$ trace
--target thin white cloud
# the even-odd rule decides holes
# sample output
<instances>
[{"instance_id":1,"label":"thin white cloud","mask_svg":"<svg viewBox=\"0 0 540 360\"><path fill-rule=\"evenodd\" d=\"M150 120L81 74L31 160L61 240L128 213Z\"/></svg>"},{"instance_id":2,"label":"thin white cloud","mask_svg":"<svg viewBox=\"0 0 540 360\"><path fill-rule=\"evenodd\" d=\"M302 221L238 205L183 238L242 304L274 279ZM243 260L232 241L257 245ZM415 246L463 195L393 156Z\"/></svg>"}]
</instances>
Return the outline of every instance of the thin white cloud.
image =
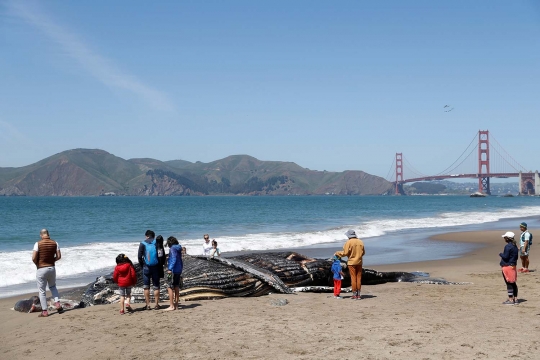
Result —
<instances>
[{"instance_id":1,"label":"thin white cloud","mask_svg":"<svg viewBox=\"0 0 540 360\"><path fill-rule=\"evenodd\" d=\"M174 109L173 104L164 93L144 84L134 76L126 73L117 68L111 61L92 50L80 39L70 31L52 21L44 12L39 9L37 4L32 2L31 5L23 1L13 0L7 2L8 9L13 13L35 27L60 46L65 52L65 53L76 61L94 77L100 81L108 87L124 89L133 93L140 97L157 109L166 111L170 111Z\"/></svg>"}]
</instances>

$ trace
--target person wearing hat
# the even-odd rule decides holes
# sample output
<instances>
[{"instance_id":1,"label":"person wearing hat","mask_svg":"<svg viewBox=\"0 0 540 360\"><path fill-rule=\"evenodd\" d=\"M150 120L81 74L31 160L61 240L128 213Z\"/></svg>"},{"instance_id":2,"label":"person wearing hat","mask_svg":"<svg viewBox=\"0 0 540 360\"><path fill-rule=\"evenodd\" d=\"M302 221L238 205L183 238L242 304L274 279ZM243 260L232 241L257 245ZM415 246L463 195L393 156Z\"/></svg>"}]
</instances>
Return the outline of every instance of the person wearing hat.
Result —
<instances>
[{"instance_id":1,"label":"person wearing hat","mask_svg":"<svg viewBox=\"0 0 540 360\"><path fill-rule=\"evenodd\" d=\"M532 238L531 234L527 231L527 223L523 222L520 225L520 229L522 232L520 238L520 255L522 266L522 268L518 271L524 273L528 273L529 271L528 266L529 268L529 255Z\"/></svg>"},{"instance_id":2,"label":"person wearing hat","mask_svg":"<svg viewBox=\"0 0 540 360\"><path fill-rule=\"evenodd\" d=\"M337 299L341 299L340 293L341 291L341 285L344 274L343 275L343 270L341 264L340 257L334 255L333 260L334 260L331 267L331 270L333 274L334 286L334 298Z\"/></svg>"},{"instance_id":3,"label":"person wearing hat","mask_svg":"<svg viewBox=\"0 0 540 360\"><path fill-rule=\"evenodd\" d=\"M348 237L348 241L344 244L343 251L339 251L335 253L335 256L342 257L347 257L348 259L347 263L351 279L351 283L353 295L351 299L360 301L361 297L360 295L362 272L362 259L365 251L363 242L357 238L355 231L351 229L344 234Z\"/></svg>"},{"instance_id":4,"label":"person wearing hat","mask_svg":"<svg viewBox=\"0 0 540 360\"><path fill-rule=\"evenodd\" d=\"M505 239L506 245L503 252L498 255L501 257L500 265L502 270L503 278L507 287L508 299L502 304L509 305L514 305L518 303L517 294L518 296L517 277L517 273L516 268L518 256L518 250L516 242L514 239L515 235L513 232L507 232L501 236Z\"/></svg>"}]
</instances>

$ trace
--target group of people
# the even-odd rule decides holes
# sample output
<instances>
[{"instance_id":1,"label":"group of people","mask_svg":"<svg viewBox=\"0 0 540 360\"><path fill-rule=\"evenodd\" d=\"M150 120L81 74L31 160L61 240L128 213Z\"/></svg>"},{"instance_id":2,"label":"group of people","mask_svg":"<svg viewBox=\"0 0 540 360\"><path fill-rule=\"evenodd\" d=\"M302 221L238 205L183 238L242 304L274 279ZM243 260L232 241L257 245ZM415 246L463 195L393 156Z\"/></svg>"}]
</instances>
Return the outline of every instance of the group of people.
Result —
<instances>
[{"instance_id":1,"label":"group of people","mask_svg":"<svg viewBox=\"0 0 540 360\"><path fill-rule=\"evenodd\" d=\"M165 311L177 310L179 305L179 291L182 286L182 275L183 266L182 255L186 253L186 248L181 246L174 236L168 237L166 242L169 252L168 261L165 255L164 238L160 235L156 236L152 230L146 230L145 235L145 240L140 243L138 250L138 261L142 269L143 279L143 289L145 300L145 310L160 309L159 303L160 293L160 279L166 278L166 285L168 289L170 305ZM46 291L47 285L53 297L56 310L60 313L64 310L59 301L59 295L56 285L56 272L55 265L62 257L59 244L51 238L47 229L41 229L40 234L41 240L35 243L32 255L32 260L37 268L36 276L40 302L42 310L38 317L48 317ZM113 281L118 284L120 297L120 314L133 311L130 303L131 295L131 288L137 284L137 277L133 263L123 252L116 257L116 266L113 273ZM214 238L211 243L209 235L204 234L203 254L212 257L220 257L221 253ZM155 305L151 307L150 284L154 293Z\"/></svg>"},{"instance_id":2,"label":"group of people","mask_svg":"<svg viewBox=\"0 0 540 360\"><path fill-rule=\"evenodd\" d=\"M164 310L169 311L178 309L179 301L179 291L182 286L182 275L183 265L182 256L186 251L173 236L168 237L166 244L169 249L168 262L165 255L164 240L162 236L155 237L155 233L151 230L147 230L145 234L146 239L140 243L138 250L138 261L142 268L145 303L145 310L159 309L160 287L160 279L165 277L165 264L166 266L166 284L168 289L170 305ZM54 300L54 306L59 313L63 312L56 286L56 276L55 263L62 258L59 244L51 238L47 229L41 229L40 234L41 240L35 243L32 255L32 260L37 268L36 276L40 302L42 310L38 317L48 317L46 290L48 285ZM521 222L520 227L521 231L519 249L513 232L507 232L502 236L506 242L505 250L499 254L503 277L507 286L508 298L503 304L514 305L518 303L517 272L529 273L529 254L532 243L532 234L528 231L526 222ZM341 263L341 257L348 257L347 264L351 281L352 293L351 300L361 300L362 259L365 254L364 244L357 236L354 230L348 230L345 234L348 239L342 250L335 252L331 269L334 281L334 298L340 299L341 285L344 275ZM113 273L113 280L119 285L121 314L132 311L130 303L131 289L138 281L132 261L124 254L119 254L116 259L117 264ZM213 257L222 255L214 238L210 243L210 235L204 234L203 255ZM150 306L150 283L154 291L155 307ZM517 269L518 255L521 259L522 268Z\"/></svg>"},{"instance_id":3,"label":"group of people","mask_svg":"<svg viewBox=\"0 0 540 360\"><path fill-rule=\"evenodd\" d=\"M527 223L523 222L519 225L521 232L519 243L519 250L513 232L507 232L502 236L506 242L506 245L503 252L498 255L501 257L500 265L502 269L503 278L507 286L508 299L502 304L509 305L513 305L518 304L518 300L517 273L529 273L529 257L533 236L528 230ZM344 245L343 250L335 252L331 269L333 274L334 286L334 298L340 299L341 285L344 275L341 263L341 257L348 257L347 265L351 279L352 294L351 299L360 301L361 297L362 259L365 254L365 250L363 242L357 237L354 230L349 230L344 234L348 237L348 241ZM522 267L517 269L518 255L521 260Z\"/></svg>"},{"instance_id":4,"label":"group of people","mask_svg":"<svg viewBox=\"0 0 540 360\"><path fill-rule=\"evenodd\" d=\"M529 273L529 258L530 248L532 244L532 235L528 230L527 223L523 222L519 226L521 231L519 248L518 250L514 232L507 232L502 235L506 243L506 245L502 253L498 254L501 258L500 265L502 269L502 275L507 287L508 299L502 304L509 305L514 305L518 304L518 300L517 273ZM517 269L518 254L521 259L522 268Z\"/></svg>"}]
</instances>

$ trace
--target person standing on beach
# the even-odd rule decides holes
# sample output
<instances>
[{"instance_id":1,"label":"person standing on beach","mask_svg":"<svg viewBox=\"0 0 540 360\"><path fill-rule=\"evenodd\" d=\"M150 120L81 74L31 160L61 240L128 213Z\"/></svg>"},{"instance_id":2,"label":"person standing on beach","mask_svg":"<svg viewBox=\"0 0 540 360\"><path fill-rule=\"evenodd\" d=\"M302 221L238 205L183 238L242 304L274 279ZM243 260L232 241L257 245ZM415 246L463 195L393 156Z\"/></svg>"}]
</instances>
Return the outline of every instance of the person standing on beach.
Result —
<instances>
[{"instance_id":1,"label":"person standing on beach","mask_svg":"<svg viewBox=\"0 0 540 360\"><path fill-rule=\"evenodd\" d=\"M179 290L182 283L181 276L183 268L183 260L182 262L183 249L176 238L170 235L167 240L167 245L170 249L169 253L168 262L167 281L170 306L165 311L177 310L179 305Z\"/></svg>"},{"instance_id":2,"label":"person standing on beach","mask_svg":"<svg viewBox=\"0 0 540 360\"><path fill-rule=\"evenodd\" d=\"M113 273L113 281L119 286L120 298L120 313L121 315L125 314L125 310L132 313L132 309L130 304L131 298L131 289L137 282L137 277L135 269L130 259L124 254L119 254L116 258L116 266Z\"/></svg>"},{"instance_id":3,"label":"person standing on beach","mask_svg":"<svg viewBox=\"0 0 540 360\"><path fill-rule=\"evenodd\" d=\"M155 234L152 230L148 230L145 232L146 240L140 243L138 251L138 261L143 271L143 287L146 304L144 308L146 310L151 310L150 301L150 280L152 280L153 289L154 291L155 303L154 310L159 310L160 273L159 268L161 265L159 264L158 251L155 238Z\"/></svg>"},{"instance_id":4,"label":"person standing on beach","mask_svg":"<svg viewBox=\"0 0 540 360\"><path fill-rule=\"evenodd\" d=\"M340 296L342 280L344 275L342 269L340 258L338 256L334 256L333 260L334 260L331 267L331 270L333 274L334 288L334 298L337 299L341 299L341 296Z\"/></svg>"},{"instance_id":5,"label":"person standing on beach","mask_svg":"<svg viewBox=\"0 0 540 360\"><path fill-rule=\"evenodd\" d=\"M509 305L514 305L518 303L517 294L518 296L517 277L517 273L516 268L518 256L518 250L516 242L514 239L515 234L512 232L507 232L501 236L505 239L506 245L503 252L498 255L501 257L500 265L502 270L503 278L507 286L508 299L502 304Z\"/></svg>"},{"instance_id":6,"label":"person standing on beach","mask_svg":"<svg viewBox=\"0 0 540 360\"><path fill-rule=\"evenodd\" d=\"M350 299L357 300L361 300L360 290L361 292L362 264L362 259L365 252L364 245L362 241L358 239L354 230L350 229L345 234L348 238L348 240L343 247L343 251L339 251L335 253L335 256L341 257L347 257L348 259L347 263L350 275L353 295Z\"/></svg>"},{"instance_id":7,"label":"person standing on beach","mask_svg":"<svg viewBox=\"0 0 540 360\"><path fill-rule=\"evenodd\" d=\"M202 246L203 248L203 255L208 256L210 256L210 254L212 250L213 249L212 244L210 241L209 234L204 234L203 239L204 237L204 242Z\"/></svg>"},{"instance_id":8,"label":"person standing on beach","mask_svg":"<svg viewBox=\"0 0 540 360\"><path fill-rule=\"evenodd\" d=\"M527 223L523 222L520 225L520 229L522 232L520 238L520 255L522 266L522 268L518 271L524 273L528 273L529 271L528 266L529 268L529 255L532 238L531 234L527 231Z\"/></svg>"},{"instance_id":9,"label":"person standing on beach","mask_svg":"<svg viewBox=\"0 0 540 360\"><path fill-rule=\"evenodd\" d=\"M164 267L166 262L165 250L164 249L164 238L160 235L159 234L156 238L156 246L158 254L159 270L159 275L160 279L165 277L164 271Z\"/></svg>"},{"instance_id":10,"label":"person standing on beach","mask_svg":"<svg viewBox=\"0 0 540 360\"><path fill-rule=\"evenodd\" d=\"M61 259L61 252L58 243L50 238L49 233L47 229L41 229L40 234L41 240L35 243L33 250L32 259L37 268L36 277L39 294L39 298L42 310L39 317L48 317L46 294L46 287L48 286L54 299L56 309L58 313L62 313L63 309L59 301L59 294L56 285L56 276L55 263Z\"/></svg>"}]
</instances>

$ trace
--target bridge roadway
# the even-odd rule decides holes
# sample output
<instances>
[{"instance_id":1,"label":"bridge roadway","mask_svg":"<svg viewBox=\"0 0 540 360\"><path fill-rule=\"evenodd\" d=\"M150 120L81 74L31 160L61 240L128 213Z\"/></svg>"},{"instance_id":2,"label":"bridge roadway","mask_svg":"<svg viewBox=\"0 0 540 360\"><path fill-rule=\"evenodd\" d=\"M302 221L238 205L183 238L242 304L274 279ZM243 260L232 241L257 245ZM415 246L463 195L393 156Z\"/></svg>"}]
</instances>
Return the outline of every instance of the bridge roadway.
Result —
<instances>
[{"instance_id":1,"label":"bridge roadway","mask_svg":"<svg viewBox=\"0 0 540 360\"><path fill-rule=\"evenodd\" d=\"M463 174L443 175L431 176L415 178L407 179L398 182L401 183L407 183L421 181L428 181L449 179L468 178L475 178L475 179L488 177L501 178L519 177L519 173L491 173L489 174Z\"/></svg>"}]
</instances>

